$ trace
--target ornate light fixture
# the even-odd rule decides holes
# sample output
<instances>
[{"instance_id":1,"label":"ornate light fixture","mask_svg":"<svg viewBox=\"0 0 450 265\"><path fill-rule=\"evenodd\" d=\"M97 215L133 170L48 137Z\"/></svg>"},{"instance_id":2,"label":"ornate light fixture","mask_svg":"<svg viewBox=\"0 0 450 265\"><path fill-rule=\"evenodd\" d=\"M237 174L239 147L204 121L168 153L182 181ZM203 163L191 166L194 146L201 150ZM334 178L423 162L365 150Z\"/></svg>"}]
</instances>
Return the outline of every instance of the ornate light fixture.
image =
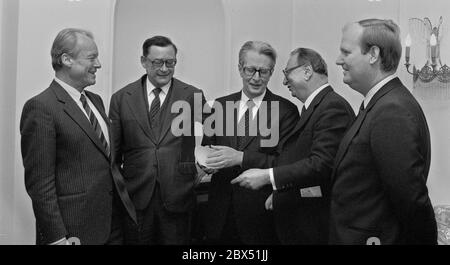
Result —
<instances>
[{"instance_id":1,"label":"ornate light fixture","mask_svg":"<svg viewBox=\"0 0 450 265\"><path fill-rule=\"evenodd\" d=\"M439 35L442 22L442 17L440 17L439 24L437 27L432 27L431 21L427 18L423 20L416 18L409 19L409 23L411 32L418 41L425 41L426 47L427 61L421 69L418 69L413 65L412 73L409 68L411 66L410 62L410 49L412 41L409 32L405 41L405 64L407 72L413 75L413 81L415 82L419 79L423 82L427 83L430 82L436 78L441 82L446 83L450 82L450 67L445 64L443 66L440 57L440 41L442 36ZM431 57L431 63L429 62Z\"/></svg>"}]
</instances>

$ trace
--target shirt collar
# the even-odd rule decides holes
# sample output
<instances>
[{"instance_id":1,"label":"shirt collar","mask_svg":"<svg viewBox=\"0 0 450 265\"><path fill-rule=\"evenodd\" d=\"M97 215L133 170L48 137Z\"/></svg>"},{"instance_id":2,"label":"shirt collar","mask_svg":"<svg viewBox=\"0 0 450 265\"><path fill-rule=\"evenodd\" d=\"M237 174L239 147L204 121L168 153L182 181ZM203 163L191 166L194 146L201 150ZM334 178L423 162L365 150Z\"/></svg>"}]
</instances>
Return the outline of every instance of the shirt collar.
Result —
<instances>
[{"instance_id":1,"label":"shirt collar","mask_svg":"<svg viewBox=\"0 0 450 265\"><path fill-rule=\"evenodd\" d=\"M146 78L147 86L147 92L149 96L156 87L149 81L148 77ZM162 94L167 95L172 82L172 79L170 82L165 85L161 87L161 93L164 93Z\"/></svg>"},{"instance_id":2,"label":"shirt collar","mask_svg":"<svg viewBox=\"0 0 450 265\"><path fill-rule=\"evenodd\" d=\"M263 93L260 95L252 99L255 104L255 106L256 106L258 110L263 100L267 90L266 88ZM249 99L246 94L245 94L243 90L241 92L241 105L245 105Z\"/></svg>"},{"instance_id":3,"label":"shirt collar","mask_svg":"<svg viewBox=\"0 0 450 265\"><path fill-rule=\"evenodd\" d=\"M80 100L81 95L82 93L80 92L75 88L69 85L63 81L56 77L54 79L59 85L63 87L64 90L76 101ZM83 89L83 93L84 95L84 91Z\"/></svg>"},{"instance_id":4,"label":"shirt collar","mask_svg":"<svg viewBox=\"0 0 450 265\"><path fill-rule=\"evenodd\" d=\"M366 108L372 98L383 86L396 77L396 75L394 74L388 76L379 82L369 90L369 91L364 99L364 108Z\"/></svg>"},{"instance_id":5,"label":"shirt collar","mask_svg":"<svg viewBox=\"0 0 450 265\"><path fill-rule=\"evenodd\" d=\"M306 109L307 109L315 97L324 89L329 86L329 83L326 83L315 90L314 92L309 95L304 104L305 108Z\"/></svg>"}]
</instances>

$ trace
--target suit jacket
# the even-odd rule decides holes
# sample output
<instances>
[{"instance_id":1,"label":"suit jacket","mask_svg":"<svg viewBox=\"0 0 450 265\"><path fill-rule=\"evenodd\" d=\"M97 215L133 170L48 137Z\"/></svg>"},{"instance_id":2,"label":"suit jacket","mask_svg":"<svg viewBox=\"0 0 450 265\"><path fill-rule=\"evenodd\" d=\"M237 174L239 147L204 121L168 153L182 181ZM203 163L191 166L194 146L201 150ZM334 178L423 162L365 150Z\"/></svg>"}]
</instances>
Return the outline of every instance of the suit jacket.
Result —
<instances>
[{"instance_id":1,"label":"suit jacket","mask_svg":"<svg viewBox=\"0 0 450 265\"><path fill-rule=\"evenodd\" d=\"M224 169L221 170L212 176L209 194L208 207L206 226L206 234L211 239L219 239L225 224L231 207L233 208L236 225L243 243L248 244L274 244L273 239L276 238L273 223L273 217L271 213L265 209L265 201L272 192L272 187L268 185L257 191L250 190L239 186L230 184L230 181L244 171L250 168L268 168L272 166L275 158L279 153L278 145L267 147L261 146L261 141L263 138L258 130L258 136L248 137L242 150L244 154L242 165ZM297 107L292 103L286 99L274 94L268 88L262 102L267 102L267 124L279 124L279 141L281 142L293 128L297 121L299 116ZM235 133L233 136L223 136L215 135L211 137L204 137L202 145L223 145L238 149L237 144L237 137ZM230 112L226 110L226 102L239 102L241 97L241 92L239 92L217 99L215 104L219 104L224 107L223 115ZM275 102L279 103L279 111L273 121L270 114ZM259 108L257 116L259 120L262 120L261 107ZM237 110L234 115L234 121L237 121ZM223 121L227 120L224 115Z\"/></svg>"},{"instance_id":2,"label":"suit jacket","mask_svg":"<svg viewBox=\"0 0 450 265\"><path fill-rule=\"evenodd\" d=\"M354 120L355 115L351 107L346 100L336 93L328 86L317 94L306 111L302 113L298 123L289 135L274 169L274 180L277 188L273 196L273 203L276 227L279 238L283 244L326 244L328 239L329 195L332 169L334 158L342 138ZM313 197L309 197L307 192L310 187L315 187L320 190L321 196L317 193Z\"/></svg>"},{"instance_id":3,"label":"suit jacket","mask_svg":"<svg viewBox=\"0 0 450 265\"><path fill-rule=\"evenodd\" d=\"M399 79L395 78L382 87L372 98L365 110L361 111L356 120L343 139L336 157L331 199L330 244L365 244L370 237L377 237L382 244L437 244L437 232L433 209L428 194L426 184L430 163L430 135L425 117L419 104Z\"/></svg>"},{"instance_id":4,"label":"suit jacket","mask_svg":"<svg viewBox=\"0 0 450 265\"><path fill-rule=\"evenodd\" d=\"M56 241L64 237L78 237L82 244L105 244L110 235L113 196L114 190L118 190L121 199L130 216L135 219L135 211L125 189L122 176L106 152L100 140L86 116L69 95L57 82L53 81L48 89L27 101L24 106L20 123L22 157L25 170L25 182L27 191L32 200L33 207L36 220L37 244L48 244ZM85 92L102 116L109 128L109 122L100 96L90 92Z\"/></svg>"},{"instance_id":5,"label":"suit jacket","mask_svg":"<svg viewBox=\"0 0 450 265\"><path fill-rule=\"evenodd\" d=\"M161 130L158 137L151 128L148 116L149 110L145 86L147 75L126 86L114 94L111 99L110 114L114 135L116 163L122 167L128 190L136 208L142 210L147 207L153 194L157 180L161 189L161 195L164 207L169 211L176 212L187 212L195 206L194 181L197 173L194 154L195 138L193 133L195 120L194 113L194 94L200 95L201 100L196 107L202 109L204 100L202 91L173 77L171 86L162 107L163 108L167 105L166 112L161 114ZM190 123L183 126L189 126L190 135L177 136L172 133L171 127L173 120L184 116ZM190 109L182 112L181 117L177 112L171 113L171 106L177 101L184 101Z\"/></svg>"}]
</instances>

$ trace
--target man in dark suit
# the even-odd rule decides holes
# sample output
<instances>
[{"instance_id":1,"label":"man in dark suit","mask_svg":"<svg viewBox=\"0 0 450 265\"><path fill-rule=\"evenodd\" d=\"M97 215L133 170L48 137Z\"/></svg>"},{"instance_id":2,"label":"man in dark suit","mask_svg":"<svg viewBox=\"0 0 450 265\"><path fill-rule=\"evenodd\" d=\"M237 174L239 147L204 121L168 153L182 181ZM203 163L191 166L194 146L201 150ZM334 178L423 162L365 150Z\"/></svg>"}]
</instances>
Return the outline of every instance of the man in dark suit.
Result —
<instances>
[{"instance_id":1,"label":"man in dark suit","mask_svg":"<svg viewBox=\"0 0 450 265\"><path fill-rule=\"evenodd\" d=\"M280 240L284 244L326 244L328 239L329 200L331 176L334 158L343 135L354 120L354 113L347 101L336 93L328 83L327 65L319 54L313 50L305 48L298 48L292 52L284 72L285 76L284 83L289 89L294 97L298 98L304 104L299 121L290 133L285 142L281 143L282 151L277 161L277 166L269 169L251 169L244 172L233 182L252 189L258 189L267 185L272 186L274 191L266 203L266 207L274 211L276 229Z\"/></svg>"},{"instance_id":2,"label":"man in dark suit","mask_svg":"<svg viewBox=\"0 0 450 265\"><path fill-rule=\"evenodd\" d=\"M208 211L206 221L206 233L209 239L216 243L223 244L274 244L278 242L274 229L272 213L264 209L264 202L272 191L270 185L258 191L249 190L230 183L232 179L248 168L258 167L262 168L271 166L278 152L277 145L293 128L298 119L298 109L293 103L271 92L267 87L276 62L276 52L269 44L257 41L248 41L242 47L239 53L239 70L243 83L242 91L217 99L215 105L224 109L222 119L215 117L225 123L220 127L227 131L217 133L203 139L203 145L211 145L214 151L210 153L206 161L206 168L219 171L212 175L209 194ZM269 136L263 132L263 124L267 124L271 129L271 135ZM267 141L271 136L277 136L271 141ZM230 126L235 128L230 130Z\"/></svg>"},{"instance_id":3,"label":"man in dark suit","mask_svg":"<svg viewBox=\"0 0 450 265\"><path fill-rule=\"evenodd\" d=\"M395 75L401 55L401 46L398 26L390 20L370 19L348 24L344 28L340 48L341 52L336 62L344 71L343 81L365 97L356 120L344 137L337 153L332 180L330 235L330 244L436 244L437 236L436 223L426 184L430 163L430 135L424 114L420 106L409 91Z\"/></svg>"},{"instance_id":4,"label":"man in dark suit","mask_svg":"<svg viewBox=\"0 0 450 265\"><path fill-rule=\"evenodd\" d=\"M193 115L194 111L183 112L186 117L184 126L188 128L190 133L179 135L172 128L179 116L177 112L172 110L176 102L186 102L192 111L196 107L202 110L203 96L202 91L173 77L176 63L177 48L167 37L156 36L144 41L141 63L147 74L136 81L126 86L114 94L111 99L110 110L110 117L112 121L116 150L117 164L122 167L128 190L137 210L138 226L134 225L130 218L125 219L125 244L188 244L190 240L190 223L191 213L195 205L194 182L197 172L194 155L195 139L193 131L195 121L202 121Z\"/></svg>"},{"instance_id":5,"label":"man in dark suit","mask_svg":"<svg viewBox=\"0 0 450 265\"><path fill-rule=\"evenodd\" d=\"M57 36L51 49L52 63L55 73L55 79L45 91L27 101L23 109L20 125L22 154L25 171L25 182L27 191L31 198L36 219L37 244L67 244L67 239L78 238L81 244L121 244L123 239L121 224L122 215L126 209L131 219L136 220L135 211L125 187L123 178L117 168L112 162L114 158L109 154L113 144L110 140L109 120L106 115L102 100L98 95L84 90L88 86L94 85L96 81L96 71L101 67L98 57L98 50L91 33L80 29L63 29Z\"/></svg>"}]
</instances>

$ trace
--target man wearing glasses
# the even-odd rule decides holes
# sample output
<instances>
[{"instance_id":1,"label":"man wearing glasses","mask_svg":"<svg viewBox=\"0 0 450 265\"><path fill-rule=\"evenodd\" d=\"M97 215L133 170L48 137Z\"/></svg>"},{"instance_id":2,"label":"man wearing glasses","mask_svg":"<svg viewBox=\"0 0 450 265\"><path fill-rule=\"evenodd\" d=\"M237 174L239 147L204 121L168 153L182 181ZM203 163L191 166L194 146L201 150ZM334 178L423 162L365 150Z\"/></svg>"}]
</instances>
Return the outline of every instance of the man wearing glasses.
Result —
<instances>
[{"instance_id":1,"label":"man wearing glasses","mask_svg":"<svg viewBox=\"0 0 450 265\"><path fill-rule=\"evenodd\" d=\"M232 179L248 168L267 168L273 166L273 158L278 155L279 142L294 128L299 116L297 107L289 101L271 92L267 87L276 62L276 52L269 44L258 41L248 41L242 47L239 53L239 63L238 68L243 84L242 90L227 96L217 99L215 103L224 108L223 115L228 116L218 120L226 121L223 127L227 129L222 135L218 133L209 137L205 135L202 145L211 145L213 150L206 159L206 167L217 172L211 177L206 226L206 235L213 243L226 244L276 244L278 241L275 233L272 213L266 210L264 206L265 201L272 191L271 185L267 185L259 191L252 191L230 183ZM270 128L276 128L276 132L279 136L275 143L265 145L263 139L266 135L262 135L261 126L265 121ZM234 130L230 129L229 117L230 112L233 119ZM244 127L243 134L237 132ZM232 136L226 133L232 131Z\"/></svg>"},{"instance_id":2,"label":"man wearing glasses","mask_svg":"<svg viewBox=\"0 0 450 265\"><path fill-rule=\"evenodd\" d=\"M232 182L250 189L263 189L268 183L273 189L273 193L266 203L267 209L273 209L277 233L282 244L327 244L330 188L333 161L342 138L354 119L354 112L346 100L333 91L332 87L328 84L327 65L320 55L312 49L299 48L291 52L286 68L283 72L285 76L284 82L294 97L298 98L303 104L302 112L299 121L287 138L286 142L281 143L283 150L277 161L277 166L269 169L251 169L246 171Z\"/></svg>"},{"instance_id":3,"label":"man wearing glasses","mask_svg":"<svg viewBox=\"0 0 450 265\"><path fill-rule=\"evenodd\" d=\"M172 104L178 101L188 102L192 110L194 110L194 94L200 95L203 100L202 91L173 77L176 63L177 48L168 37L156 36L144 41L141 63L146 72L144 76L115 93L111 98L110 113L116 146L116 163L122 167L128 190L137 212L138 225L136 226L128 217L124 222L124 244L161 244L165 245L188 244L190 240L190 222L191 212L195 204L195 199L193 187L196 171L194 155L195 141L193 132L195 119L190 119L191 134L179 136L173 134L171 129L172 121L177 117L178 113L171 113Z\"/></svg>"}]
</instances>

